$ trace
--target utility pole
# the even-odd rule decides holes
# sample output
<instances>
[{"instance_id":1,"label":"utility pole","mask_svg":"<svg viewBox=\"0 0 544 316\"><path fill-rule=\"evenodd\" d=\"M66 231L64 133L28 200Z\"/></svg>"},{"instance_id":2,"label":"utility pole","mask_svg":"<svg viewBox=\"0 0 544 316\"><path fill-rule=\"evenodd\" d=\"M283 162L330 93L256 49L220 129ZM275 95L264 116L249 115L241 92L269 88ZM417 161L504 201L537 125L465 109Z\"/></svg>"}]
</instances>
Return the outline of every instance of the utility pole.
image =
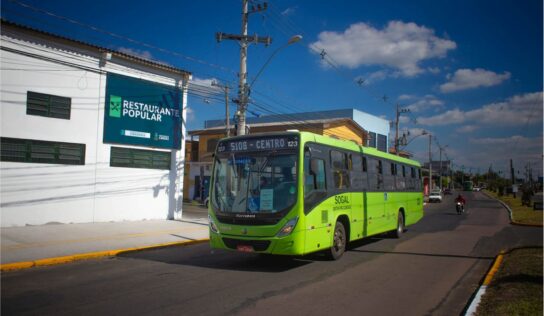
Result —
<instances>
[{"instance_id":1,"label":"utility pole","mask_svg":"<svg viewBox=\"0 0 544 316\"><path fill-rule=\"evenodd\" d=\"M400 109L399 105L397 102L396 108L396 112L395 127L396 125L395 141L394 146L396 155L399 156L399 141L398 137L399 131L399 122L400 114L406 113L410 112L410 110L406 108L404 108Z\"/></svg>"},{"instance_id":2,"label":"utility pole","mask_svg":"<svg viewBox=\"0 0 544 316\"><path fill-rule=\"evenodd\" d=\"M513 160L511 158L510 160L510 165L511 177L512 185L516 184L515 183L515 177L513 164Z\"/></svg>"},{"instance_id":3,"label":"utility pole","mask_svg":"<svg viewBox=\"0 0 544 316\"><path fill-rule=\"evenodd\" d=\"M212 85L213 86L220 88L225 94L225 105L226 125L226 137L230 137L230 117L228 100L229 96L229 92L230 86L226 84L225 85L221 85L214 81L213 80Z\"/></svg>"},{"instance_id":4,"label":"utility pole","mask_svg":"<svg viewBox=\"0 0 544 316\"><path fill-rule=\"evenodd\" d=\"M446 147L448 147L448 145L443 146L443 147L438 144L437 144L439 148L440 153L440 157L439 174L439 186L442 190L442 176L443 172L442 165L442 151L445 150Z\"/></svg>"},{"instance_id":5,"label":"utility pole","mask_svg":"<svg viewBox=\"0 0 544 316\"><path fill-rule=\"evenodd\" d=\"M242 18L241 35L221 33L222 32L216 33L216 39L219 43L224 39L239 41L240 47L240 71L239 76L238 99L236 102L238 105L237 113L238 119L237 135L246 135L246 123L245 112L247 107L248 99L247 70L247 48L250 43L270 45L272 41L270 37L260 37L256 35L248 36L248 20L249 14L267 10L267 5L266 1L262 6L259 3L256 8L253 5L251 11L248 10L248 4L249 0L242 0Z\"/></svg>"},{"instance_id":6,"label":"utility pole","mask_svg":"<svg viewBox=\"0 0 544 316\"><path fill-rule=\"evenodd\" d=\"M442 186L442 153L443 147L440 147L439 145L439 157L440 161L439 166L439 188L442 189L443 189Z\"/></svg>"},{"instance_id":7,"label":"utility pole","mask_svg":"<svg viewBox=\"0 0 544 316\"><path fill-rule=\"evenodd\" d=\"M433 135L429 134L429 194L432 190L432 155L431 148L432 136Z\"/></svg>"}]
</instances>

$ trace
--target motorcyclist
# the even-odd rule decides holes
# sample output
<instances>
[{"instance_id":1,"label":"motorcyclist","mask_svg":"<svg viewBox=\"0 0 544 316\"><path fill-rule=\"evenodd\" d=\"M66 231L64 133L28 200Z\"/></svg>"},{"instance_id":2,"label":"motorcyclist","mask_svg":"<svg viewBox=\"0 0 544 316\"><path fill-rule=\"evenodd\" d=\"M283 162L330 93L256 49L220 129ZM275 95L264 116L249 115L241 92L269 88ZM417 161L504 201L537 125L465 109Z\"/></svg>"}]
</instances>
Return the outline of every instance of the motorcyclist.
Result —
<instances>
[{"instance_id":1,"label":"motorcyclist","mask_svg":"<svg viewBox=\"0 0 544 316\"><path fill-rule=\"evenodd\" d=\"M455 200L456 204L457 202L461 202L464 206L466 204L466 200L464 198L460 193L456 198Z\"/></svg>"},{"instance_id":2,"label":"motorcyclist","mask_svg":"<svg viewBox=\"0 0 544 316\"><path fill-rule=\"evenodd\" d=\"M464 209L466 202L466 200L464 198L460 193L456 198L455 200L456 204L459 203L461 203L461 210L465 210Z\"/></svg>"}]
</instances>

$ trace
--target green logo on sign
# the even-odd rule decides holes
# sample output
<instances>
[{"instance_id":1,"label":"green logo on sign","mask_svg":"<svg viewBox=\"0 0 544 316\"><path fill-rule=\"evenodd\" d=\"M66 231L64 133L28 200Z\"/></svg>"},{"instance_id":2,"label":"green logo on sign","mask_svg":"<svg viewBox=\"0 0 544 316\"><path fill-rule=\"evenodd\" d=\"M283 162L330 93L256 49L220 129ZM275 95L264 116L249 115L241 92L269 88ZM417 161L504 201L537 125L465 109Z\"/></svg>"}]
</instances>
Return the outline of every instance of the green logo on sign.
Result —
<instances>
[{"instance_id":1,"label":"green logo on sign","mask_svg":"<svg viewBox=\"0 0 544 316\"><path fill-rule=\"evenodd\" d=\"M110 103L109 116L111 117L115 117L120 118L121 116L121 108L122 98L119 96L110 95Z\"/></svg>"}]
</instances>

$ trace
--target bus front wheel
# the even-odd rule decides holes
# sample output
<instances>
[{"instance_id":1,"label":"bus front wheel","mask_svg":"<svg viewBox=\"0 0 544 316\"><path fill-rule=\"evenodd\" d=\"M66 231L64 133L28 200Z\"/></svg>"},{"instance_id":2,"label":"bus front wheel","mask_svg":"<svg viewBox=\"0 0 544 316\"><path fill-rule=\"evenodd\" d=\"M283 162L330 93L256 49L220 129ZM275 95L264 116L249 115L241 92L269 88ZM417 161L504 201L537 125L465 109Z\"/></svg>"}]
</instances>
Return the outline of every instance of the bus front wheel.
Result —
<instances>
[{"instance_id":1,"label":"bus front wheel","mask_svg":"<svg viewBox=\"0 0 544 316\"><path fill-rule=\"evenodd\" d=\"M337 221L335 227L333 238L333 242L332 246L330 250L330 258L333 260L337 260L344 254L346 247L346 233L344 225L339 221Z\"/></svg>"}]
</instances>

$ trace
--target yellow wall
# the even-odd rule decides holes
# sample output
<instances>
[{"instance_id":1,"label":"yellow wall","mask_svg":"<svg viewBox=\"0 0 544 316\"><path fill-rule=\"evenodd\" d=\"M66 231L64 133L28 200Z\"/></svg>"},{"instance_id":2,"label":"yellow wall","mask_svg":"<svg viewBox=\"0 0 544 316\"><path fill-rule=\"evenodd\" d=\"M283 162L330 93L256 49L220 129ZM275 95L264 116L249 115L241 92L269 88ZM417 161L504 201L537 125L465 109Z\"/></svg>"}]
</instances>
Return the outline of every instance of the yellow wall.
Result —
<instances>
[{"instance_id":1,"label":"yellow wall","mask_svg":"<svg viewBox=\"0 0 544 316\"><path fill-rule=\"evenodd\" d=\"M355 127L350 124L342 123L336 123L332 124L326 124L324 130L324 134L322 135L329 136L334 135L342 139L353 140L359 144L363 144L364 138L363 131Z\"/></svg>"},{"instance_id":2,"label":"yellow wall","mask_svg":"<svg viewBox=\"0 0 544 316\"><path fill-rule=\"evenodd\" d=\"M199 140L199 161L204 162L210 162L212 161L212 157L213 151L212 152L208 152L207 150L208 142L209 141L213 139L218 139L216 140L223 138L225 134L221 132L221 134L204 135L200 135Z\"/></svg>"}]
</instances>

